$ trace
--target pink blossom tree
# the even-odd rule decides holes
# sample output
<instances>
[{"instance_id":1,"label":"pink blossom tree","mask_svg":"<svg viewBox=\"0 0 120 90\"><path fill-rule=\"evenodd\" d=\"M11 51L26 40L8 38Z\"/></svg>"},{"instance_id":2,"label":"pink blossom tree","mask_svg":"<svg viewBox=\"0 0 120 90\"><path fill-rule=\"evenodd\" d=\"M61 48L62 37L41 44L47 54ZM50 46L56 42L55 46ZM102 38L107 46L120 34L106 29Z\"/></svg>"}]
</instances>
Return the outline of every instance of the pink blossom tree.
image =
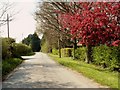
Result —
<instances>
[{"instance_id":1,"label":"pink blossom tree","mask_svg":"<svg viewBox=\"0 0 120 90\"><path fill-rule=\"evenodd\" d=\"M120 3L116 2L78 2L74 3L68 3L72 6L70 7L77 6L71 9L74 9L67 12L59 12L59 16L58 20L61 25L62 25L62 29L61 30L70 34L72 40L78 39L79 43L83 45L86 45L87 49L87 59L86 59L88 63L92 61L91 54L92 47L90 46L97 46L95 45L105 44L109 46L118 46L120 43Z\"/></svg>"}]
</instances>

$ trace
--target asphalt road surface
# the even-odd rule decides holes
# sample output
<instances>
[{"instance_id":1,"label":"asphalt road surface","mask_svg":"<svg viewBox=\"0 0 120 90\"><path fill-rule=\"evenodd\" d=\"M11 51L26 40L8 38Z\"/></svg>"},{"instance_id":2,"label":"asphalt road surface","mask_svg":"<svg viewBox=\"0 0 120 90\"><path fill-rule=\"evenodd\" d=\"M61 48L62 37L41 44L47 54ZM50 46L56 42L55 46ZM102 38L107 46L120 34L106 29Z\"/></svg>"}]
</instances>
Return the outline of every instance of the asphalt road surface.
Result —
<instances>
[{"instance_id":1,"label":"asphalt road surface","mask_svg":"<svg viewBox=\"0 0 120 90\"><path fill-rule=\"evenodd\" d=\"M83 75L76 72L68 69L62 66L55 62L49 57L46 54L39 52L38 51L35 55L31 56L25 56L22 58L26 59L22 64L15 69L3 83L3 88L106 88L105 86L101 86L101 85L83 76Z\"/></svg>"}]
</instances>

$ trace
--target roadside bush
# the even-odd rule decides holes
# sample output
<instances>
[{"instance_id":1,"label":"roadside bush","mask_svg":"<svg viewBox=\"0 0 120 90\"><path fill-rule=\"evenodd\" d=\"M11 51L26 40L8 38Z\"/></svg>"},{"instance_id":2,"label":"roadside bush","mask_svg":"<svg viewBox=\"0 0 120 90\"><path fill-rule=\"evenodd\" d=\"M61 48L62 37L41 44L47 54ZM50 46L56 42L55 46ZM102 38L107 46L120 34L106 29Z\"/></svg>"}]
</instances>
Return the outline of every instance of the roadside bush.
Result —
<instances>
[{"instance_id":1,"label":"roadside bush","mask_svg":"<svg viewBox=\"0 0 120 90\"><path fill-rule=\"evenodd\" d=\"M92 52L93 58L93 63L97 65L100 65L105 68L109 68L111 70L118 70L120 65L119 61L120 59L120 46L118 47L109 47L105 45L100 45L102 46L97 46L93 48L93 54Z\"/></svg>"},{"instance_id":2,"label":"roadside bush","mask_svg":"<svg viewBox=\"0 0 120 90\"><path fill-rule=\"evenodd\" d=\"M8 43L6 42L7 41L2 39L2 58L4 59L8 57L9 57L9 55L7 51L9 50L7 50L8 48Z\"/></svg>"},{"instance_id":3,"label":"roadside bush","mask_svg":"<svg viewBox=\"0 0 120 90\"><path fill-rule=\"evenodd\" d=\"M52 54L57 55L58 55L58 50L54 48L52 50Z\"/></svg>"},{"instance_id":4,"label":"roadside bush","mask_svg":"<svg viewBox=\"0 0 120 90\"><path fill-rule=\"evenodd\" d=\"M34 54L32 51L31 47L24 44L16 43L14 43L13 46L13 56L22 56Z\"/></svg>"},{"instance_id":5,"label":"roadside bush","mask_svg":"<svg viewBox=\"0 0 120 90\"><path fill-rule=\"evenodd\" d=\"M81 61L85 61L86 57L86 47L80 47L76 49L75 52L75 58L81 60Z\"/></svg>"},{"instance_id":6,"label":"roadside bush","mask_svg":"<svg viewBox=\"0 0 120 90\"><path fill-rule=\"evenodd\" d=\"M23 44L17 43L15 43L15 40L11 38L7 39L9 38L2 38L2 59L4 60L8 58L15 58L13 57L17 58L21 58L21 55L32 55L35 53L33 53L31 48L28 46Z\"/></svg>"},{"instance_id":7,"label":"roadside bush","mask_svg":"<svg viewBox=\"0 0 120 90\"><path fill-rule=\"evenodd\" d=\"M109 57L110 51L107 46L101 45L102 46L97 46L93 48L93 54L92 52L93 59L93 63L97 65L102 65L103 67L107 67L106 64L107 66L107 61L109 61Z\"/></svg>"},{"instance_id":8,"label":"roadside bush","mask_svg":"<svg viewBox=\"0 0 120 90\"><path fill-rule=\"evenodd\" d=\"M2 62L2 75L4 79L4 75L5 76L9 73L15 68L17 68L15 67L22 63L22 60L17 58L9 58L11 59L6 59L3 61Z\"/></svg>"},{"instance_id":9,"label":"roadside bush","mask_svg":"<svg viewBox=\"0 0 120 90\"><path fill-rule=\"evenodd\" d=\"M109 47L105 45L101 45L99 46L93 47L92 53L93 61L92 63L103 67L103 68L107 68L111 70L117 70L117 72L120 68L120 60L119 62L120 58L120 46L118 47L112 47L114 46L110 47ZM85 61L86 57L86 47L80 47L76 49L75 52L75 58L79 60ZM73 50L72 53L73 55Z\"/></svg>"},{"instance_id":10,"label":"roadside bush","mask_svg":"<svg viewBox=\"0 0 120 90\"><path fill-rule=\"evenodd\" d=\"M63 57L71 57L72 55L72 48L62 48L61 51Z\"/></svg>"},{"instance_id":11,"label":"roadside bush","mask_svg":"<svg viewBox=\"0 0 120 90\"><path fill-rule=\"evenodd\" d=\"M119 69L120 71L120 46L118 47L111 47L110 51L111 49L110 56L110 60L111 58L110 63L110 69L113 70L118 70Z\"/></svg>"},{"instance_id":12,"label":"roadside bush","mask_svg":"<svg viewBox=\"0 0 120 90\"><path fill-rule=\"evenodd\" d=\"M92 50L93 48L92 52L92 56L93 58L92 63L96 65L101 66L101 67L109 69L109 70L118 71L120 70L120 46L118 47L112 47L114 46L109 47L105 45L101 45L99 46L93 47ZM83 61L85 61L86 57L86 47L80 47L75 50L75 55L76 59ZM71 48L62 48L61 51L62 53L62 57L71 57L73 53L73 49ZM52 53L56 55L56 54L59 52L53 49L53 52Z\"/></svg>"},{"instance_id":13,"label":"roadside bush","mask_svg":"<svg viewBox=\"0 0 120 90\"><path fill-rule=\"evenodd\" d=\"M2 38L2 59L9 58L11 57L12 53L10 51L10 43L11 45L14 41L15 43L15 40L11 38L7 39L9 38Z\"/></svg>"}]
</instances>

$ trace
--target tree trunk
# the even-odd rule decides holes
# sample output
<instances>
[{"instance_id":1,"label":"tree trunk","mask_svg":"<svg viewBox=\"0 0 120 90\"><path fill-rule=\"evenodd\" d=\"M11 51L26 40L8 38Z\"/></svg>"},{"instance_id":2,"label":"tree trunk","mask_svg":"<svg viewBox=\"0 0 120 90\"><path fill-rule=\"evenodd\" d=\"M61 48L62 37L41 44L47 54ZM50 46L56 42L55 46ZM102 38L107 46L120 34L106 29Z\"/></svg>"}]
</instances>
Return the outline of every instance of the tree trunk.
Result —
<instances>
[{"instance_id":1,"label":"tree trunk","mask_svg":"<svg viewBox=\"0 0 120 90\"><path fill-rule=\"evenodd\" d=\"M87 47L86 56L86 61L87 63L91 63L92 61L92 46L90 45L85 46Z\"/></svg>"},{"instance_id":2,"label":"tree trunk","mask_svg":"<svg viewBox=\"0 0 120 90\"><path fill-rule=\"evenodd\" d=\"M77 44L76 39L74 39L73 48L73 59L74 61L76 57L75 56L75 51L77 48Z\"/></svg>"},{"instance_id":3,"label":"tree trunk","mask_svg":"<svg viewBox=\"0 0 120 90\"><path fill-rule=\"evenodd\" d=\"M58 46L59 54L59 58L61 58L61 46L60 42L60 38L59 36L58 42Z\"/></svg>"},{"instance_id":4,"label":"tree trunk","mask_svg":"<svg viewBox=\"0 0 120 90\"><path fill-rule=\"evenodd\" d=\"M73 61L75 58L75 44L73 44Z\"/></svg>"}]
</instances>

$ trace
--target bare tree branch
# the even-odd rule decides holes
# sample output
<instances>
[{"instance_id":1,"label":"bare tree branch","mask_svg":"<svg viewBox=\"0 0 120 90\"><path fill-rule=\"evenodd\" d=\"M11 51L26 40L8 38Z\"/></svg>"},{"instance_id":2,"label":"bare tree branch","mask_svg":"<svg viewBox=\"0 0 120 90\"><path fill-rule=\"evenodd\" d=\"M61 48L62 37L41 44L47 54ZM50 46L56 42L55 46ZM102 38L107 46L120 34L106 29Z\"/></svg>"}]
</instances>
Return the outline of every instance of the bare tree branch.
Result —
<instances>
[{"instance_id":1,"label":"bare tree branch","mask_svg":"<svg viewBox=\"0 0 120 90\"><path fill-rule=\"evenodd\" d=\"M7 14L9 14L9 21L12 21L14 18L13 19L14 15L15 15L19 12L15 12L14 13L13 8L15 5L15 3L5 2L0 2L0 27L6 24L7 18Z\"/></svg>"}]
</instances>

